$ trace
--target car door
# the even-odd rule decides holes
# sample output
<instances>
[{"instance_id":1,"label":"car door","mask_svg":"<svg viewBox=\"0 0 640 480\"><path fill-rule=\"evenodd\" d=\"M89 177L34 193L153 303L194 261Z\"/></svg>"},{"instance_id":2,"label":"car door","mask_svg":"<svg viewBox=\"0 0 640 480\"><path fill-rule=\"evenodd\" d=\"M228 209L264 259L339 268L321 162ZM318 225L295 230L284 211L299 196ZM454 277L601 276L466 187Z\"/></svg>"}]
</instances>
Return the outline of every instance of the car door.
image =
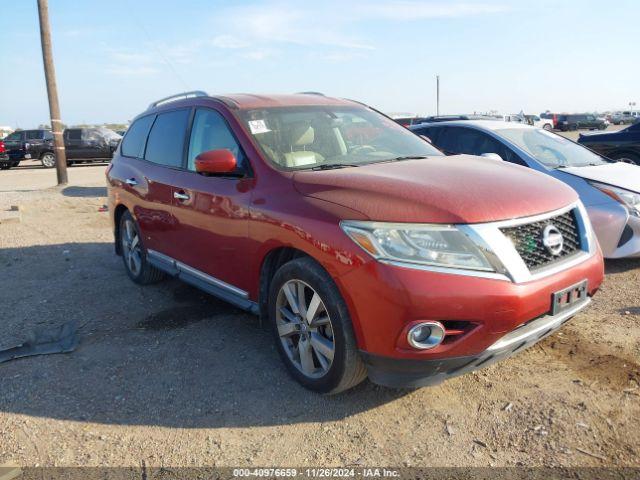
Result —
<instances>
[{"instance_id":1,"label":"car door","mask_svg":"<svg viewBox=\"0 0 640 480\"><path fill-rule=\"evenodd\" d=\"M191 109L183 108L159 113L155 116L143 117L137 121L143 121L135 131L132 126L123 141L122 150L123 154L128 153L129 146L127 141L130 136L146 138L143 154L139 154L142 158L129 160L125 181L130 192L137 197L134 201L134 216L137 221L146 247L151 254L156 253L173 258L177 256L181 247L176 243L179 238L178 222L174 215L173 186L178 172L182 168L187 127ZM134 142L131 155L136 154L138 142ZM149 136L143 137L146 128Z\"/></svg>"},{"instance_id":2,"label":"car door","mask_svg":"<svg viewBox=\"0 0 640 480\"><path fill-rule=\"evenodd\" d=\"M67 160L75 160L85 158L83 150L82 141L82 129L76 128L69 128L65 129L63 137L64 139L65 148Z\"/></svg>"},{"instance_id":3,"label":"car door","mask_svg":"<svg viewBox=\"0 0 640 480\"><path fill-rule=\"evenodd\" d=\"M249 209L253 180L248 160L231 129L220 112L210 108L197 108L194 112L187 151L186 168L175 174L174 198L175 214L178 222L179 234L175 239L176 259L196 271L194 275L208 283L219 286L221 281L226 290L242 296L249 290L246 273L249 247L248 231ZM226 149L233 153L238 163L237 170L228 175L207 176L197 173L194 165L196 156L204 151Z\"/></svg>"},{"instance_id":4,"label":"car door","mask_svg":"<svg viewBox=\"0 0 640 480\"><path fill-rule=\"evenodd\" d=\"M101 159L111 157L105 150L108 150L108 144L101 133L98 129L82 129L81 149L83 158L92 159Z\"/></svg>"}]
</instances>

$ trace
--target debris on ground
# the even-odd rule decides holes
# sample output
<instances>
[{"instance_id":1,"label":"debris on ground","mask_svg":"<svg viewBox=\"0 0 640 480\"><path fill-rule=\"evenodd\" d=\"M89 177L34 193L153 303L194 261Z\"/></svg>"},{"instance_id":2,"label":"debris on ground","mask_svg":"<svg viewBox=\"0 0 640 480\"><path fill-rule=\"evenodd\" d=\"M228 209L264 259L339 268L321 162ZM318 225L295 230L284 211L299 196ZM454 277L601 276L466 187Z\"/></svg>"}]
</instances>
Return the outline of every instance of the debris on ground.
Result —
<instances>
[{"instance_id":1,"label":"debris on ground","mask_svg":"<svg viewBox=\"0 0 640 480\"><path fill-rule=\"evenodd\" d=\"M72 352L78 345L77 328L75 322L69 322L61 326L47 329L45 328L35 330L29 339L20 345L0 351L0 363L10 361L19 358L30 356Z\"/></svg>"}]
</instances>

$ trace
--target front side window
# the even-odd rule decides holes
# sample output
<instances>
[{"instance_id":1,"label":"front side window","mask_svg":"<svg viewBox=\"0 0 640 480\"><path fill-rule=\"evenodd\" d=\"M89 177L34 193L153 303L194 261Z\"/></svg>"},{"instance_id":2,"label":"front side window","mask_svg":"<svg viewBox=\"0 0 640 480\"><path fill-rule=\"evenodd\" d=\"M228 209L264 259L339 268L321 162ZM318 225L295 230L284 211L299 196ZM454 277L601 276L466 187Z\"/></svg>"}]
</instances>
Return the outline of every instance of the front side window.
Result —
<instances>
[{"instance_id":1,"label":"front side window","mask_svg":"<svg viewBox=\"0 0 640 480\"><path fill-rule=\"evenodd\" d=\"M181 167L187 126L190 110L184 109L158 114L149 134L145 155L145 159L154 163L166 166L175 167Z\"/></svg>"},{"instance_id":2,"label":"front side window","mask_svg":"<svg viewBox=\"0 0 640 480\"><path fill-rule=\"evenodd\" d=\"M195 171L195 158L201 153L211 150L226 149L231 151L234 155L237 161L237 165L241 168L246 164L245 156L223 117L218 112L208 109L198 109L195 114L191 134L188 155L188 161L187 166L189 170Z\"/></svg>"},{"instance_id":3,"label":"front side window","mask_svg":"<svg viewBox=\"0 0 640 480\"><path fill-rule=\"evenodd\" d=\"M48 131L45 131L44 134L44 139L47 140L53 140L53 136L52 132Z\"/></svg>"},{"instance_id":4,"label":"front side window","mask_svg":"<svg viewBox=\"0 0 640 480\"><path fill-rule=\"evenodd\" d=\"M586 148L563 137L542 129L502 129L495 132L507 140L528 153L548 168L579 167L606 164L610 162Z\"/></svg>"},{"instance_id":5,"label":"front side window","mask_svg":"<svg viewBox=\"0 0 640 480\"><path fill-rule=\"evenodd\" d=\"M126 133L121 145L121 151L122 155L130 157L139 158L143 157L148 134L156 115L149 115L135 120Z\"/></svg>"},{"instance_id":6,"label":"front side window","mask_svg":"<svg viewBox=\"0 0 640 480\"><path fill-rule=\"evenodd\" d=\"M247 130L257 142L268 159L277 166L287 169L307 169L325 166L358 165L387 161L410 156L428 157L443 155L427 142L390 119L363 107L339 106L306 106L302 107L277 107L241 112L241 117Z\"/></svg>"},{"instance_id":7,"label":"front side window","mask_svg":"<svg viewBox=\"0 0 640 480\"><path fill-rule=\"evenodd\" d=\"M71 130L66 130L66 134L65 135L68 140L81 140L82 135L82 131L79 129L69 129Z\"/></svg>"}]
</instances>

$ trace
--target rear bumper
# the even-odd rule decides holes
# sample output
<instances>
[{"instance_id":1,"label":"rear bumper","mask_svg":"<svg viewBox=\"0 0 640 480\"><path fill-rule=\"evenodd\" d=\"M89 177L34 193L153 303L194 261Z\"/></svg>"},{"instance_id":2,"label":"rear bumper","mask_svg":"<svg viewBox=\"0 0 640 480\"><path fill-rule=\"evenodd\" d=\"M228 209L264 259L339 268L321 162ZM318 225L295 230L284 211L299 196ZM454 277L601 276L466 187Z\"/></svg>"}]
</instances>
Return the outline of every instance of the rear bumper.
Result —
<instances>
[{"instance_id":1,"label":"rear bumper","mask_svg":"<svg viewBox=\"0 0 640 480\"><path fill-rule=\"evenodd\" d=\"M581 310L588 306L591 301L587 296L585 301L564 312L554 315L545 315L529 322L519 327L505 335L482 352L476 355L426 360L401 359L374 355L365 352L361 353L367 368L370 380L380 385L395 388L416 388L440 383L450 378L464 374L485 367L509 357L533 345L554 332Z\"/></svg>"},{"instance_id":2,"label":"rear bumper","mask_svg":"<svg viewBox=\"0 0 640 480\"><path fill-rule=\"evenodd\" d=\"M0 164L11 163L15 162L17 160L12 160L8 155L4 154L0 154Z\"/></svg>"}]
</instances>

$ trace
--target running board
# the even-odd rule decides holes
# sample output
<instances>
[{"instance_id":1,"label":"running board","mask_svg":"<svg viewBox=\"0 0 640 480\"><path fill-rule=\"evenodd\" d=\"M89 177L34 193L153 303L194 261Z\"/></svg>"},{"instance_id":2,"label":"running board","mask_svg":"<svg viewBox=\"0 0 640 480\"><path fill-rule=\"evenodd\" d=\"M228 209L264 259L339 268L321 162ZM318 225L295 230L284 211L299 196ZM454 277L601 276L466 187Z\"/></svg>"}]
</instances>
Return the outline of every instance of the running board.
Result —
<instances>
[{"instance_id":1,"label":"running board","mask_svg":"<svg viewBox=\"0 0 640 480\"><path fill-rule=\"evenodd\" d=\"M259 316L259 305L248 298L248 293L236 287L191 267L163 254L153 250L148 250L147 255L148 260L152 265L168 274L227 302L234 305L239 308Z\"/></svg>"}]
</instances>

